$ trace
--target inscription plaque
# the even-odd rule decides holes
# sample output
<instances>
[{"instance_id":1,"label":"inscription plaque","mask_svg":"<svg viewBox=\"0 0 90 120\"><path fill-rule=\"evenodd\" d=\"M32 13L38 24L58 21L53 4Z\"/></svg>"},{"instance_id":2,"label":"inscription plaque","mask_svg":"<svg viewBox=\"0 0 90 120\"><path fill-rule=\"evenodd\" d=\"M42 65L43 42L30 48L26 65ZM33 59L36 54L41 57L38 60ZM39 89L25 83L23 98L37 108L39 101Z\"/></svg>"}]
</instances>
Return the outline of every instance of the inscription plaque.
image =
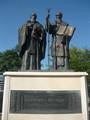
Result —
<instances>
[{"instance_id":1,"label":"inscription plaque","mask_svg":"<svg viewBox=\"0 0 90 120\"><path fill-rule=\"evenodd\" d=\"M11 91L10 100L10 112L13 113L23 113L28 114L26 113L33 114L62 114L77 113L81 113L81 98L80 91L21 91L13 90Z\"/></svg>"}]
</instances>

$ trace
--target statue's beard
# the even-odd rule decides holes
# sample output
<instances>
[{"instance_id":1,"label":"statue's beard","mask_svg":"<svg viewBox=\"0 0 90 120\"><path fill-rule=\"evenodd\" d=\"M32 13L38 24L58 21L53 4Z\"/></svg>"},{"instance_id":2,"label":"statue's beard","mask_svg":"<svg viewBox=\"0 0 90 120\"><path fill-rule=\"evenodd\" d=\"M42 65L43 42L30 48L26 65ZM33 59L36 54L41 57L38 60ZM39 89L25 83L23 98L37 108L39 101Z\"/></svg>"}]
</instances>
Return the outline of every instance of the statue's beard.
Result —
<instances>
[{"instance_id":1,"label":"statue's beard","mask_svg":"<svg viewBox=\"0 0 90 120\"><path fill-rule=\"evenodd\" d=\"M59 18L57 20L56 18L56 23L61 23L62 20Z\"/></svg>"},{"instance_id":2,"label":"statue's beard","mask_svg":"<svg viewBox=\"0 0 90 120\"><path fill-rule=\"evenodd\" d=\"M30 21L35 23L36 21L36 19L31 18L31 20Z\"/></svg>"}]
</instances>

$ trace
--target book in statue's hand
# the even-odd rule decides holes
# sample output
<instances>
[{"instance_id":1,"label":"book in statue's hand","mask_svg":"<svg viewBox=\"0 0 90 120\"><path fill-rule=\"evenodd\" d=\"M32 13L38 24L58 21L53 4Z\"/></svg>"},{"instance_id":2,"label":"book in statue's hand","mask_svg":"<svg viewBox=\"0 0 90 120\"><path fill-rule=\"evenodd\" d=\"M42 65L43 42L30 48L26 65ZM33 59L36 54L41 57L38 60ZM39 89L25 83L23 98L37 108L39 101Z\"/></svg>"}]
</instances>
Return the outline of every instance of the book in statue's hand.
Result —
<instances>
[{"instance_id":1,"label":"book in statue's hand","mask_svg":"<svg viewBox=\"0 0 90 120\"><path fill-rule=\"evenodd\" d=\"M71 37L73 34L75 30L75 28L71 26L69 26L61 25L58 31L57 32L58 35L65 35Z\"/></svg>"}]
</instances>

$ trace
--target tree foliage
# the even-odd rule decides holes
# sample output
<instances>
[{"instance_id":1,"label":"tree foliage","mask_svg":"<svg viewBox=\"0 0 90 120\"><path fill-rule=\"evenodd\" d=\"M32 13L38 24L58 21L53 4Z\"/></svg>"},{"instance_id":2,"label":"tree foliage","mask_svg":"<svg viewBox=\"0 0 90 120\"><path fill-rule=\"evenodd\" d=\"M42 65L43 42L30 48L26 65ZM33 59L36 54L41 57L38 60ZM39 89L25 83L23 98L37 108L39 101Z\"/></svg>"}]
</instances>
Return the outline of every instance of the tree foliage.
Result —
<instances>
[{"instance_id":1,"label":"tree foliage","mask_svg":"<svg viewBox=\"0 0 90 120\"><path fill-rule=\"evenodd\" d=\"M1 53L0 54L0 72L9 71L17 71L20 67L20 62L21 64L20 59L17 53L16 49L10 49L12 50L7 50Z\"/></svg>"},{"instance_id":2,"label":"tree foliage","mask_svg":"<svg viewBox=\"0 0 90 120\"><path fill-rule=\"evenodd\" d=\"M70 49L70 68L76 71L85 72L89 73L88 74L87 78L88 80L89 85L90 83L90 49L81 49L74 47Z\"/></svg>"},{"instance_id":3,"label":"tree foliage","mask_svg":"<svg viewBox=\"0 0 90 120\"><path fill-rule=\"evenodd\" d=\"M89 85L90 83L90 49L81 49L74 47L70 49L70 69L75 70L73 71L87 72L89 74L87 78L88 80ZM0 72L9 71L16 71L20 69L20 67L21 61L18 55L19 48L17 45L15 49L7 50L3 52L0 52Z\"/></svg>"}]
</instances>

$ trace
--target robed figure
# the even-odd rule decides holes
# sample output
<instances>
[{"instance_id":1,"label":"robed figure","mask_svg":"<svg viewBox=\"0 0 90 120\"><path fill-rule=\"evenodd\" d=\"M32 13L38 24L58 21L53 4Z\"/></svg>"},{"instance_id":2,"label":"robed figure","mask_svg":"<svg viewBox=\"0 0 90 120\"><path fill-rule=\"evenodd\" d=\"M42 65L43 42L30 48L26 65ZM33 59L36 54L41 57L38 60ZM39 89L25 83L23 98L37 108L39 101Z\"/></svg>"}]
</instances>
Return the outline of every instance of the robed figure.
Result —
<instances>
[{"instance_id":1,"label":"robed figure","mask_svg":"<svg viewBox=\"0 0 90 120\"><path fill-rule=\"evenodd\" d=\"M46 41L46 34L44 29L42 25L37 21L36 20L37 16L36 13L33 13L30 19L31 20L28 20L26 24L23 25L19 30L19 38L20 54L21 60L22 62L21 66L21 70L39 70L41 67L41 60L44 59L45 55Z\"/></svg>"},{"instance_id":2,"label":"robed figure","mask_svg":"<svg viewBox=\"0 0 90 120\"><path fill-rule=\"evenodd\" d=\"M71 38L73 34L75 29L74 28L69 26L66 22L62 21L62 16L63 16L61 12L57 12L56 15L56 19L54 24L51 23L49 19L50 15L49 13L48 16L46 18L46 29L48 33L52 35L52 40L51 51L51 55L53 59L53 69L58 70L64 70L69 68L69 43Z\"/></svg>"}]
</instances>

